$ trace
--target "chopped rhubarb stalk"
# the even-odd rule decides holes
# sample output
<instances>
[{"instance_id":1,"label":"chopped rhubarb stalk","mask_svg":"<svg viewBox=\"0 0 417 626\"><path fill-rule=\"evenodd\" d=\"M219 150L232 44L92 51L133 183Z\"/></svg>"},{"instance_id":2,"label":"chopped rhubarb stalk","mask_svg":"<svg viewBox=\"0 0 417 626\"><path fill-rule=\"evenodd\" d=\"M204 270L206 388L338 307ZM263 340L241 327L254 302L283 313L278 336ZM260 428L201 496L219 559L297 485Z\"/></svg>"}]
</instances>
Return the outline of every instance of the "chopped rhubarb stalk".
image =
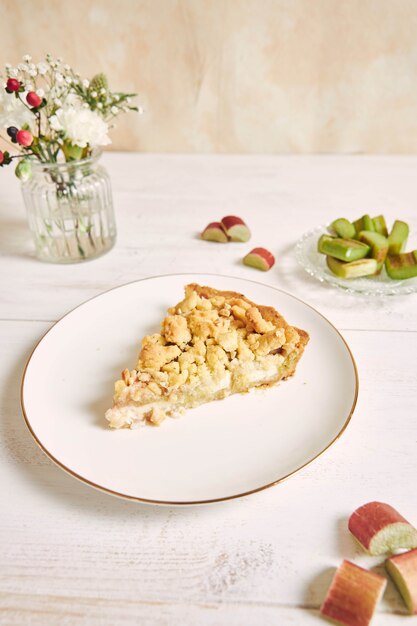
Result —
<instances>
[{"instance_id":1,"label":"chopped rhubarb stalk","mask_svg":"<svg viewBox=\"0 0 417 626\"><path fill-rule=\"evenodd\" d=\"M400 549L411 549L417 547L417 530L403 517L394 508L387 504L379 502L371 502L362 506L353 512L349 520L348 526L350 531L365 550L372 555L379 555L392 553Z\"/></svg>"},{"instance_id":2,"label":"chopped rhubarb stalk","mask_svg":"<svg viewBox=\"0 0 417 626\"><path fill-rule=\"evenodd\" d=\"M397 587L408 609L411 614L417 614L417 549L391 557L386 561L385 566L388 573Z\"/></svg>"},{"instance_id":3,"label":"chopped rhubarb stalk","mask_svg":"<svg viewBox=\"0 0 417 626\"><path fill-rule=\"evenodd\" d=\"M339 624L347 626L368 626L374 614L376 607L384 592L387 582L385 578L373 572L364 569L348 561L344 560L337 570L320 610L321 615Z\"/></svg>"}]
</instances>

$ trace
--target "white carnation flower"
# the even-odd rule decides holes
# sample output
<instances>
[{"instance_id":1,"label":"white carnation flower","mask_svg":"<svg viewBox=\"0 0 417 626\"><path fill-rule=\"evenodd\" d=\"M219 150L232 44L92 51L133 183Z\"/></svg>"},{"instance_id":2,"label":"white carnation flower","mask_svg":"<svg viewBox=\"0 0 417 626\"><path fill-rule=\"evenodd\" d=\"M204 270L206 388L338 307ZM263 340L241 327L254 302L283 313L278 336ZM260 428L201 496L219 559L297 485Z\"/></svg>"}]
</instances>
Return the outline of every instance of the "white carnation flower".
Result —
<instances>
[{"instance_id":1,"label":"white carnation flower","mask_svg":"<svg viewBox=\"0 0 417 626\"><path fill-rule=\"evenodd\" d=\"M26 106L22 103L20 99L16 98L14 94L9 94L4 90L0 90L0 128L6 128L10 126L15 126L20 129L24 124L28 124L32 129L34 121L34 116Z\"/></svg>"},{"instance_id":2,"label":"white carnation flower","mask_svg":"<svg viewBox=\"0 0 417 626\"><path fill-rule=\"evenodd\" d=\"M50 124L51 128L57 131L63 131L65 136L72 144L82 148L88 145L92 147L97 146L107 145L111 143L108 133L108 126L101 116L89 109L82 109L71 106L67 106L57 110L54 116L50 117Z\"/></svg>"}]
</instances>

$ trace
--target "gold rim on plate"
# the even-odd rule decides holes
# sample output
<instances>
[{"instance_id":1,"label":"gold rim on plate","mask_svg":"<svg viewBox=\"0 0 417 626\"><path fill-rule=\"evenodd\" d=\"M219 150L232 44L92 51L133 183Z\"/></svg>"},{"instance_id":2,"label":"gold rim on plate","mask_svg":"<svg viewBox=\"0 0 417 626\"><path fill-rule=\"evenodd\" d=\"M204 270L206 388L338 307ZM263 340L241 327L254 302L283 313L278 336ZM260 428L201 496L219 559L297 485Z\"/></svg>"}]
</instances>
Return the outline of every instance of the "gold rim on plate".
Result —
<instances>
[{"instance_id":1,"label":"gold rim on plate","mask_svg":"<svg viewBox=\"0 0 417 626\"><path fill-rule=\"evenodd\" d=\"M341 436L347 428L356 407L359 389L359 382L357 366L352 353L344 337L328 319L313 307L294 295L272 286L261 282L234 276L205 273L190 273L163 274L139 279L109 289L86 300L72 309L55 322L43 335L35 345L24 367L20 390L20 399L23 416L30 433L43 452L59 467L71 476L88 485L102 492L125 499L147 504L179 506L187 506L216 503L244 497L259 492L283 482L312 463L331 447ZM311 309L328 323L340 337L346 348L352 362L355 378L355 391L352 405L348 415L340 431L327 445L324 449L311 459L291 472L267 484L248 491L223 497L204 500L180 501L158 500L148 499L121 493L100 485L76 473L54 457L52 453L44 446L35 433L32 427L24 406L24 386L26 374L29 364L37 348L49 332L61 321L81 306L105 294L132 284L159 278L178 276L211 276L221 278L240 280L270 288L294 299Z\"/></svg>"}]
</instances>

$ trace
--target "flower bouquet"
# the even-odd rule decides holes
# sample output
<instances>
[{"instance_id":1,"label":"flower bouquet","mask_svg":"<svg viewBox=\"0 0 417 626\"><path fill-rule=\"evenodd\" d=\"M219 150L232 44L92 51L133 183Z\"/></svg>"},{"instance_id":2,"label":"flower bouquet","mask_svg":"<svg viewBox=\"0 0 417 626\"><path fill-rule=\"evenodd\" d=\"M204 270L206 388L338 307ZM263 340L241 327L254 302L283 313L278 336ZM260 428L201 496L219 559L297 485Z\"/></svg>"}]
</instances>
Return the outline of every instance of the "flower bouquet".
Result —
<instances>
[{"instance_id":1,"label":"flower bouquet","mask_svg":"<svg viewBox=\"0 0 417 626\"><path fill-rule=\"evenodd\" d=\"M6 136L0 137L12 146L13 150L0 151L0 168L16 163L15 173L21 181L24 200L27 208L30 228L34 237L38 258L54 262L69 262L80 261L101 255L113 246L116 235L110 180L105 170L98 162L101 152L101 147L111 143L108 133L118 115L130 111L142 111L131 103L136 94L111 92L105 74L98 74L90 80L83 79L68 65L47 55L45 61L35 64L28 54L17 67L5 66L6 77L3 89L0 89L0 129L6 129Z\"/></svg>"}]
</instances>

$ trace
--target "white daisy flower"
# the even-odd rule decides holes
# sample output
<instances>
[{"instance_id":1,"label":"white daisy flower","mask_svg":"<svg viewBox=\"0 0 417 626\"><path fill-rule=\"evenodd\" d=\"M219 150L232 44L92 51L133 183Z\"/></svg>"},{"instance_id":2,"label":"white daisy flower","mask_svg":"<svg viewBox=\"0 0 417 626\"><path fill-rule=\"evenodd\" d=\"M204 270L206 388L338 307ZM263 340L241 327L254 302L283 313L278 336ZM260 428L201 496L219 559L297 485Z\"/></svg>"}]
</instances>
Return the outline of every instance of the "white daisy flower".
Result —
<instances>
[{"instance_id":1,"label":"white daisy flower","mask_svg":"<svg viewBox=\"0 0 417 626\"><path fill-rule=\"evenodd\" d=\"M41 75L43 75L47 73L48 69L47 65L43 63L38 63L37 66L38 73Z\"/></svg>"},{"instance_id":2,"label":"white daisy flower","mask_svg":"<svg viewBox=\"0 0 417 626\"><path fill-rule=\"evenodd\" d=\"M89 82L87 79L85 79L82 81L82 85L86 88L88 88L90 83Z\"/></svg>"},{"instance_id":3,"label":"white daisy flower","mask_svg":"<svg viewBox=\"0 0 417 626\"><path fill-rule=\"evenodd\" d=\"M97 113L89 109L82 109L72 106L67 106L56 111L55 115L50 118L50 124L53 129L59 131L63 131L65 136L72 144L80 147L104 145L111 143L108 133L108 125Z\"/></svg>"}]
</instances>

